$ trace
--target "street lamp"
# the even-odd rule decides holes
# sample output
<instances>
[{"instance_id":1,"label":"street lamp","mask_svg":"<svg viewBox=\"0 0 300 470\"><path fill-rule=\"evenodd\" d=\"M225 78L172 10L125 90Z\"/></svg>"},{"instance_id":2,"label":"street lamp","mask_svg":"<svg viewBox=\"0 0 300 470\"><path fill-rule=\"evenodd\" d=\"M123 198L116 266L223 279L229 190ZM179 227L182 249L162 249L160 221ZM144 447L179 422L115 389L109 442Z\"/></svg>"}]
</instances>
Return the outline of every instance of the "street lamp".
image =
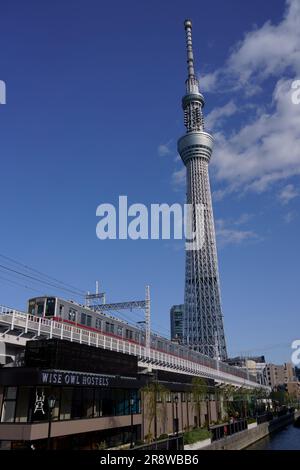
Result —
<instances>
[{"instance_id":1,"label":"street lamp","mask_svg":"<svg viewBox=\"0 0 300 470\"><path fill-rule=\"evenodd\" d=\"M130 399L130 405L131 421L131 439L130 448L133 448L133 413L134 399L132 396Z\"/></svg>"},{"instance_id":2,"label":"street lamp","mask_svg":"<svg viewBox=\"0 0 300 470\"><path fill-rule=\"evenodd\" d=\"M174 399L175 400L176 414L176 436L178 437L179 426L178 419L178 396L176 395Z\"/></svg>"},{"instance_id":3,"label":"street lamp","mask_svg":"<svg viewBox=\"0 0 300 470\"><path fill-rule=\"evenodd\" d=\"M51 450L51 430L52 416L52 412L55 406L56 400L57 399L53 396L49 396L48 399L48 416L49 420L48 431L47 450Z\"/></svg>"}]
</instances>

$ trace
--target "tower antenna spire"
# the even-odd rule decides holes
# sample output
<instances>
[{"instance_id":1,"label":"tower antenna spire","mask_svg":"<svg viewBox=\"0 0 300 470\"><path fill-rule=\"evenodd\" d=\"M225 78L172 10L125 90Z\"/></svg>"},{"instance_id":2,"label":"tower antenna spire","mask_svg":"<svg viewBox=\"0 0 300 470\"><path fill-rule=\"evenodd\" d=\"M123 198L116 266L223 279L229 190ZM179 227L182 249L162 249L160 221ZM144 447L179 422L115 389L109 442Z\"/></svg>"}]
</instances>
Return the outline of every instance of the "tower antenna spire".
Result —
<instances>
[{"instance_id":1,"label":"tower antenna spire","mask_svg":"<svg viewBox=\"0 0 300 470\"><path fill-rule=\"evenodd\" d=\"M192 42L192 24L191 20L186 19L184 23L186 34L187 61L188 73L188 77L186 81L186 90L187 94L199 94L199 83L195 74L194 63L193 47Z\"/></svg>"},{"instance_id":2,"label":"tower antenna spire","mask_svg":"<svg viewBox=\"0 0 300 470\"><path fill-rule=\"evenodd\" d=\"M223 323L215 232L209 179L208 166L211 157L213 145L213 137L204 130L204 121L202 109L204 105L204 98L199 89L199 84L195 74L192 41L192 24L191 20L185 20L184 25L186 36L188 76L186 82L186 93L182 100L186 133L178 142L178 151L186 167L187 175L187 203L192 205L192 209L187 217L188 226L193 228L193 233L196 233L196 242L192 247L188 241L186 250L185 296L183 322L183 343L210 357L223 360L227 358L227 353ZM205 208L199 217L198 207Z\"/></svg>"},{"instance_id":3,"label":"tower antenna spire","mask_svg":"<svg viewBox=\"0 0 300 470\"><path fill-rule=\"evenodd\" d=\"M184 23L184 25L186 33L186 40L187 54L188 74L188 78L195 78L194 63L193 49L192 42L192 24L191 20L186 19Z\"/></svg>"}]
</instances>

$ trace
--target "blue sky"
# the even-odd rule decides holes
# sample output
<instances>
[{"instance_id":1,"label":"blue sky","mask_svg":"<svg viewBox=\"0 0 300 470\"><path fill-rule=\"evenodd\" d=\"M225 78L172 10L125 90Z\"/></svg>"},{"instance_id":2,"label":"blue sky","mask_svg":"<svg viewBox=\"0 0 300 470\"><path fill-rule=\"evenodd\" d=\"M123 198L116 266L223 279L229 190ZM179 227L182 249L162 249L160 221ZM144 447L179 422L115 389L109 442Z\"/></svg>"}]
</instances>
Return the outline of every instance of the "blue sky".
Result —
<instances>
[{"instance_id":1,"label":"blue sky","mask_svg":"<svg viewBox=\"0 0 300 470\"><path fill-rule=\"evenodd\" d=\"M2 0L0 21L0 77L7 85L7 104L0 107L1 183L0 187L1 253L84 290L92 290L98 278L109 302L143 298L145 284L151 285L153 324L164 334L169 328L169 307L182 302L184 293L184 242L140 240L101 241L96 238L96 207L103 202L116 203L120 194L128 195L129 203L183 203L185 198L183 166L176 154L176 141L184 132L181 103L186 75L185 43L183 19L192 18L195 61L206 103L204 110L207 125L217 139L210 168L216 222L224 319L229 353L266 353L268 359L277 362L290 360L292 340L299 338L299 242L300 106L291 105L290 82L300 77L299 2L282 0L242 2L238 0L184 1L62 1ZM50 294L58 292L9 273L0 267L0 303L24 309L27 298L38 292L14 284L7 279Z\"/></svg>"}]
</instances>

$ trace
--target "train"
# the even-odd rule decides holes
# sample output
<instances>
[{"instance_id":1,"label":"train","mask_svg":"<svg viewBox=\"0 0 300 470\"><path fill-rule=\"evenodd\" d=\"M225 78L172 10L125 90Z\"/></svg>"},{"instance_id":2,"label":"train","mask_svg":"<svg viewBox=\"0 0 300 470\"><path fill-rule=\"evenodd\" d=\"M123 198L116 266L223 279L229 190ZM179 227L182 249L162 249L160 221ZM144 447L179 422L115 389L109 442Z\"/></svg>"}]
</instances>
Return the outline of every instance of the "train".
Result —
<instances>
[{"instance_id":1,"label":"train","mask_svg":"<svg viewBox=\"0 0 300 470\"><path fill-rule=\"evenodd\" d=\"M47 318L73 325L95 332L118 338L140 345L145 346L146 337L145 330L141 325L134 325L105 312L96 311L91 307L80 304L72 300L65 300L59 297L47 296L32 298L28 300L28 314L35 316ZM184 345L166 338L156 333L151 332L151 349L173 355L180 358L200 363L208 367L216 368L216 360L205 355ZM245 379L249 379L246 372L240 368L229 365L223 362L219 362L218 367L220 371L226 372L240 377Z\"/></svg>"}]
</instances>

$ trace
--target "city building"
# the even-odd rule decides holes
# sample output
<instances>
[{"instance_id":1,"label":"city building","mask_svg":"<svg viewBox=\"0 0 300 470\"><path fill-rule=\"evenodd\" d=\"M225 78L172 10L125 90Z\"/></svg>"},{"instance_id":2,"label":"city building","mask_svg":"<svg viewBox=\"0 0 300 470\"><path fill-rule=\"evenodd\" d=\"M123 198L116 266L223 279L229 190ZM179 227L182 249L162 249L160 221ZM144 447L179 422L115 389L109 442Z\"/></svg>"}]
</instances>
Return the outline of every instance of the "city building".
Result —
<instances>
[{"instance_id":1,"label":"city building","mask_svg":"<svg viewBox=\"0 0 300 470\"><path fill-rule=\"evenodd\" d=\"M286 390L290 396L298 400L300 400L300 381L291 381L286 384Z\"/></svg>"},{"instance_id":2,"label":"city building","mask_svg":"<svg viewBox=\"0 0 300 470\"><path fill-rule=\"evenodd\" d=\"M196 234L194 242L186 243L186 249L184 329L183 342L198 351L213 358L218 357L225 361L227 356L220 295L220 289L216 242L208 167L212 152L213 142L213 137L204 130L204 120L202 110L204 103L204 98L199 89L199 84L195 73L192 43L192 22L186 19L185 24L187 48L188 77L186 81L186 93L182 100L182 105L184 112L184 123L186 127L186 134L178 140L178 151L186 168L187 188L187 202L192 208L188 222L189 231L192 239L192 233Z\"/></svg>"},{"instance_id":3,"label":"city building","mask_svg":"<svg viewBox=\"0 0 300 470\"><path fill-rule=\"evenodd\" d=\"M262 354L262 356L251 356L247 357L239 356L232 358L228 358L226 361L229 365L238 367L244 369L248 375L253 377L258 383L264 386L268 385L267 384L266 371L266 363L265 358Z\"/></svg>"},{"instance_id":4,"label":"city building","mask_svg":"<svg viewBox=\"0 0 300 470\"><path fill-rule=\"evenodd\" d=\"M267 384L274 390L280 390L278 389L287 390L286 384L290 382L294 382L296 380L296 376L294 366L290 363L285 363L282 365L276 365L271 363L266 365L266 372Z\"/></svg>"},{"instance_id":5,"label":"city building","mask_svg":"<svg viewBox=\"0 0 300 470\"><path fill-rule=\"evenodd\" d=\"M138 367L138 362L135 356L105 350L90 346L57 339L28 341L23 361L19 358L19 366L12 364L0 368L0 449L17 449L28 448L33 445L35 449L97 449L105 447L110 448L129 445L147 437L157 437L162 434L173 435L187 428L215 421L220 417L221 409L216 400L217 383L209 379L203 380L208 391L198 408L193 398L193 375L161 371L150 373ZM153 389L155 393L155 416L149 412L154 409L150 404Z\"/></svg>"},{"instance_id":6,"label":"city building","mask_svg":"<svg viewBox=\"0 0 300 470\"><path fill-rule=\"evenodd\" d=\"M170 312L170 316L171 336L171 340L174 341L182 342L183 332L183 323L184 309L184 305L182 304L180 305L175 305L171 307Z\"/></svg>"}]
</instances>

